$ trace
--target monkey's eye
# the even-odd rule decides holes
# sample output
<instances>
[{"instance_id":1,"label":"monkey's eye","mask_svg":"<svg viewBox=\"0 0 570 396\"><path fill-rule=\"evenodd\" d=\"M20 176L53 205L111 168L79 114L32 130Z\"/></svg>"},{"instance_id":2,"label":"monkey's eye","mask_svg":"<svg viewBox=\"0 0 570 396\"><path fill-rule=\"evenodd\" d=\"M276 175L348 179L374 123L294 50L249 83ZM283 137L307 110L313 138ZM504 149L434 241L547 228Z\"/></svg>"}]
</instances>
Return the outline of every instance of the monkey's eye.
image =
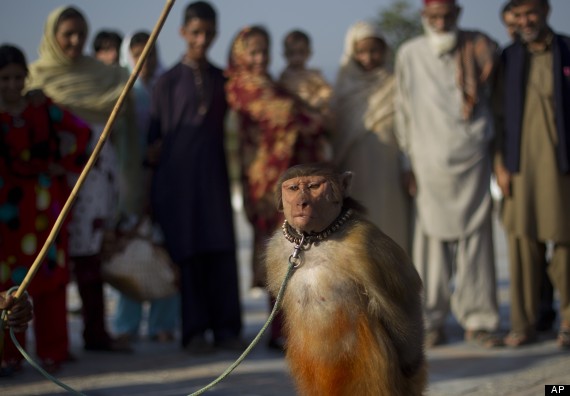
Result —
<instances>
[{"instance_id":1,"label":"monkey's eye","mask_svg":"<svg viewBox=\"0 0 570 396\"><path fill-rule=\"evenodd\" d=\"M286 190L293 191L297 191L299 190L299 186L294 184L295 185L290 185L286 187L288 189Z\"/></svg>"},{"instance_id":2,"label":"monkey's eye","mask_svg":"<svg viewBox=\"0 0 570 396\"><path fill-rule=\"evenodd\" d=\"M308 183L308 188L314 190L318 189L321 185L321 183L319 182Z\"/></svg>"}]
</instances>

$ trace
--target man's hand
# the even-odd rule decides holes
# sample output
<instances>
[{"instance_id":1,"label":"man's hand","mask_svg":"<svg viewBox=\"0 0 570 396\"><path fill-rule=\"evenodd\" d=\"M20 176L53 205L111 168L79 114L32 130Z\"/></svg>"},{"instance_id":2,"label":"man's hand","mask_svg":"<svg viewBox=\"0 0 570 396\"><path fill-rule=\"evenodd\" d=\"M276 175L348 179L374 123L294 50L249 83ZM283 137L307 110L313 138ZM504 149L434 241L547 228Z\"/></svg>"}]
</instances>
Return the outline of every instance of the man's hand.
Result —
<instances>
[{"instance_id":1,"label":"man's hand","mask_svg":"<svg viewBox=\"0 0 570 396\"><path fill-rule=\"evenodd\" d=\"M25 332L29 323L33 317L33 311L32 306L27 296L23 296L17 302L12 295L7 296L7 292L2 292L0 295L0 309L7 311L7 319L5 324L7 328L12 328L16 332Z\"/></svg>"},{"instance_id":2,"label":"man's hand","mask_svg":"<svg viewBox=\"0 0 570 396\"><path fill-rule=\"evenodd\" d=\"M499 187L504 197L511 197L511 181L512 179L511 174L502 163L496 162L494 167L496 180Z\"/></svg>"}]
</instances>

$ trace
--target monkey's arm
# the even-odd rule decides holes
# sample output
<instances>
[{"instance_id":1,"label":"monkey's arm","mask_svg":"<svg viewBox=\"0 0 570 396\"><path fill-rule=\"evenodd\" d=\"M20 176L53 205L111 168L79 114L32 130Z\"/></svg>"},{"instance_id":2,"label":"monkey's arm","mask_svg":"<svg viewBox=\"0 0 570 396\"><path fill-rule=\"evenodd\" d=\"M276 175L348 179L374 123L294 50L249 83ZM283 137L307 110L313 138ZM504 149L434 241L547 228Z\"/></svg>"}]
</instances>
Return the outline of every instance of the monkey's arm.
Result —
<instances>
[{"instance_id":1,"label":"monkey's arm","mask_svg":"<svg viewBox=\"0 0 570 396\"><path fill-rule=\"evenodd\" d=\"M368 310L371 320L377 323L388 333L398 352L403 364L410 364L423 358L423 322L421 298L422 282L410 259L401 247L370 223L362 222L358 230L361 235L363 249L361 253L363 257L356 276L360 281L368 299Z\"/></svg>"},{"instance_id":2,"label":"monkey's arm","mask_svg":"<svg viewBox=\"0 0 570 396\"><path fill-rule=\"evenodd\" d=\"M287 241L284 238L280 231L276 231L272 237L268 242L265 259L265 263L267 271L267 288L270 294L275 297L278 293L287 272L289 255L293 252L293 245ZM289 253L287 247L291 248Z\"/></svg>"}]
</instances>

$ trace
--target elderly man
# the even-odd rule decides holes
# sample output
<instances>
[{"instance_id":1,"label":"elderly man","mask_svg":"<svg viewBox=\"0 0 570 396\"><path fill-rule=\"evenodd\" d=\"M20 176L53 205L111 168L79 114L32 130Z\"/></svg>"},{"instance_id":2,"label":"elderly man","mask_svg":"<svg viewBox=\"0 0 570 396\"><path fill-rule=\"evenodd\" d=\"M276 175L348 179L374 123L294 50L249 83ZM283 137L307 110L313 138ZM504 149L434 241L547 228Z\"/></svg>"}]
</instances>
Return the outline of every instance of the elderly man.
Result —
<instances>
[{"instance_id":1,"label":"elderly man","mask_svg":"<svg viewBox=\"0 0 570 396\"><path fill-rule=\"evenodd\" d=\"M424 283L424 310L426 329L426 347L445 343L445 321L450 308L465 332L465 339L484 347L494 347L502 344L502 340L495 334L499 325L491 212L490 180L491 172L490 143L494 134L488 84L493 71L497 54L497 44L481 32L459 30L457 23L462 9L453 0L424 0L422 18L425 34L403 44L396 58L397 96L396 100L397 133L400 144L409 162L410 170L405 179L409 192L416 197L417 213L413 251L413 261ZM454 288L450 285L454 277Z\"/></svg>"},{"instance_id":2,"label":"elderly man","mask_svg":"<svg viewBox=\"0 0 570 396\"><path fill-rule=\"evenodd\" d=\"M548 0L512 0L511 10L515 17L520 39L503 51L497 86L496 116L497 136L495 167L497 181L504 195L502 220L508 236L511 282L511 331L504 340L507 345L517 347L535 341L539 305L542 267L546 267L552 283L559 292L561 322L558 337L559 346L570 349L570 210L568 206L570 201L570 82L570 38L554 33L547 23L550 8ZM553 245L552 254L547 259L546 248L548 241Z\"/></svg>"}]
</instances>

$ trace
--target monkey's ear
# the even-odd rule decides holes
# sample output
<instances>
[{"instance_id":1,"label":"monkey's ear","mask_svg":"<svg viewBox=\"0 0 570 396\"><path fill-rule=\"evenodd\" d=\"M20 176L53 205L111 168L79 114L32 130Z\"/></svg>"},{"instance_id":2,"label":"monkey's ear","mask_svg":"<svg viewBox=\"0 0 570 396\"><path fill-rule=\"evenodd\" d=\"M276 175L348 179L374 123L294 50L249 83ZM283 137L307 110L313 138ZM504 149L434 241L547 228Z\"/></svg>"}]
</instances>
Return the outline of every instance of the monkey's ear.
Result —
<instances>
[{"instance_id":1,"label":"monkey's ear","mask_svg":"<svg viewBox=\"0 0 570 396\"><path fill-rule=\"evenodd\" d=\"M353 172L349 171L347 171L341 174L341 184L343 188L343 198L350 196L351 185L352 185Z\"/></svg>"}]
</instances>

